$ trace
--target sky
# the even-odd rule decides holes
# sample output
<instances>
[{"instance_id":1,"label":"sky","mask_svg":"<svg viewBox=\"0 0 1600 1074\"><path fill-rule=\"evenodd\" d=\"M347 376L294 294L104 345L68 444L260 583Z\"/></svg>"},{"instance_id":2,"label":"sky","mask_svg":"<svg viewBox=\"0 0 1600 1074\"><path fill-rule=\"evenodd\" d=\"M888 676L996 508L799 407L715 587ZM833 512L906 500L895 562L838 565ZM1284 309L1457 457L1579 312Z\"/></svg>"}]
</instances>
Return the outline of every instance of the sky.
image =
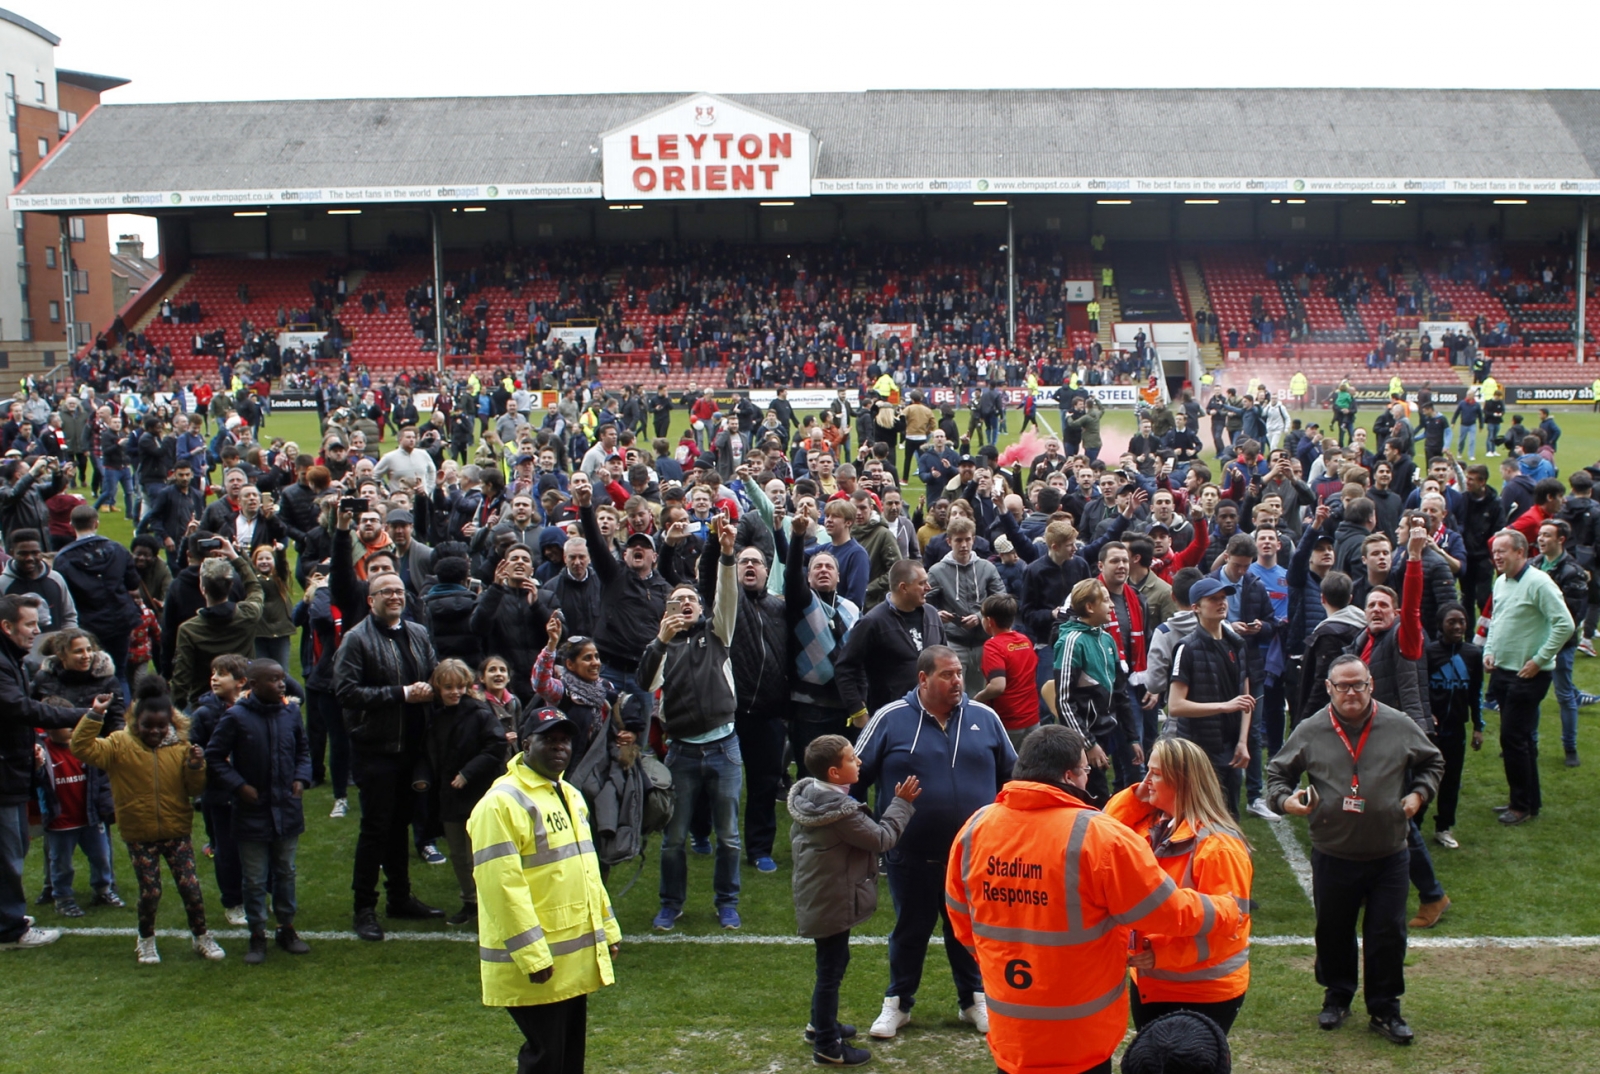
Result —
<instances>
[{"instance_id":1,"label":"sky","mask_svg":"<svg viewBox=\"0 0 1600 1074\"><path fill-rule=\"evenodd\" d=\"M1333 5L1231 0L1144 0L1135 6L1021 2L814 0L802 5L703 0L677 5L644 0L519 4L483 0L460 9L406 0L380 5L279 0L266 6L180 0L155 5L99 0L34 6L39 0L7 0L12 9L61 37L57 66L130 78L131 84L106 94L106 103L366 97L490 96L565 93L705 91L723 94L941 88L1389 87L1411 88L1600 88L1600 66L1558 48L1560 40L1597 40L1600 5L1592 0L1547 0L1524 15L1503 6L1349 0ZM112 217L112 235L132 229L155 239L149 219Z\"/></svg>"}]
</instances>

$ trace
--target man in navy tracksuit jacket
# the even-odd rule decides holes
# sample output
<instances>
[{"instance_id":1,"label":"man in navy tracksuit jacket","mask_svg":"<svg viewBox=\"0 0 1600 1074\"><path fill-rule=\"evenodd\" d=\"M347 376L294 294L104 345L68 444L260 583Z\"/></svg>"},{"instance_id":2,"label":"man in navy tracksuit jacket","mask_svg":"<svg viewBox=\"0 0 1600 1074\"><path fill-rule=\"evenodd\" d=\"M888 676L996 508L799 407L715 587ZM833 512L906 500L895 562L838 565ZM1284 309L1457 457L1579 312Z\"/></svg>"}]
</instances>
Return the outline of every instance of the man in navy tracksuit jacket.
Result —
<instances>
[{"instance_id":1,"label":"man in navy tracksuit jacket","mask_svg":"<svg viewBox=\"0 0 1600 1074\"><path fill-rule=\"evenodd\" d=\"M925 649L918 658L918 687L879 710L861 733L856 748L860 761L859 787L876 784L879 815L887 807L899 782L915 774L923 788L916 813L895 847L887 853L887 875L897 917L889 939L890 980L882 1013L871 1029L874 1036L884 1039L909 1020L935 920L942 919L946 956L950 962L963 1018L986 1032L987 1014L980 974L973 956L956 939L949 924L941 886L949 852L961 827L975 811L992 803L1001 786L1010 778L1016 754L995 711L964 696L960 661L952 649L939 644Z\"/></svg>"}]
</instances>

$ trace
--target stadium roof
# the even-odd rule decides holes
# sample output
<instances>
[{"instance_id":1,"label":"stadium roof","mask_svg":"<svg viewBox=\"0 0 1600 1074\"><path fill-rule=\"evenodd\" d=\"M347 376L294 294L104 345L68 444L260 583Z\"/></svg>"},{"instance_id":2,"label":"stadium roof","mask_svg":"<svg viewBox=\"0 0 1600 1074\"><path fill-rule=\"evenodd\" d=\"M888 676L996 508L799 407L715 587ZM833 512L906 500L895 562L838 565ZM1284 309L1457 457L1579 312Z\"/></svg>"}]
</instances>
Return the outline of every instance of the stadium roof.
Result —
<instances>
[{"instance_id":1,"label":"stadium roof","mask_svg":"<svg viewBox=\"0 0 1600 1074\"><path fill-rule=\"evenodd\" d=\"M816 151L811 193L1219 193L1600 195L1600 91L1305 90L1117 90L871 91L860 93L738 95L715 100L764 113L810 131ZM603 136L694 94L661 94L102 105L16 189L10 208L43 211L286 204L600 197Z\"/></svg>"}]
</instances>

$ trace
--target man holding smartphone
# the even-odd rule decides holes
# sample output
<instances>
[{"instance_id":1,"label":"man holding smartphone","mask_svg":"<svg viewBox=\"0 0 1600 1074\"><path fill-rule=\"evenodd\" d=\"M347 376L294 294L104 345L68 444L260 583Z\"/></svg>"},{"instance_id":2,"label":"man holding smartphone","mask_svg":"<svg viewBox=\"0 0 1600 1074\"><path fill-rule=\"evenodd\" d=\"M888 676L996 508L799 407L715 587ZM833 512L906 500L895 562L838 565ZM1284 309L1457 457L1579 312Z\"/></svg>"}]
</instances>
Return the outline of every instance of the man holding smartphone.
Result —
<instances>
[{"instance_id":1,"label":"man holding smartphone","mask_svg":"<svg viewBox=\"0 0 1600 1074\"><path fill-rule=\"evenodd\" d=\"M1370 1029L1396 1044L1409 1045L1415 1036L1400 1013L1406 949L1406 905L1410 887L1408 837L1412 820L1436 795L1445 767L1442 753L1407 714L1373 700L1373 674L1359 656L1348 653L1333 660L1325 682L1331 702L1325 709L1307 714L1269 765L1268 800L1272 808L1292 816L1311 816L1312 868L1316 915L1316 978L1326 991L1318 1025L1325 1030L1336 1030L1349 1016L1358 981L1357 918L1362 917L1366 1001ZM1297 789L1302 773L1309 776L1308 787Z\"/></svg>"}]
</instances>

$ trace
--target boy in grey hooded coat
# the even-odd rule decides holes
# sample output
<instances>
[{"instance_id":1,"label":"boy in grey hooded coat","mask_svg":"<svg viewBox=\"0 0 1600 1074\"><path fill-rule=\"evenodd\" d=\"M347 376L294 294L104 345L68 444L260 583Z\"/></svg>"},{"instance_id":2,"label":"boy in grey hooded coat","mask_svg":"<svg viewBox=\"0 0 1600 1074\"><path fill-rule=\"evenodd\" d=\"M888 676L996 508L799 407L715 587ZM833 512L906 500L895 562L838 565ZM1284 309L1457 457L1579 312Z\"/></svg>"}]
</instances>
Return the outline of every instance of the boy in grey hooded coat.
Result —
<instances>
[{"instance_id":1,"label":"boy in grey hooded coat","mask_svg":"<svg viewBox=\"0 0 1600 1074\"><path fill-rule=\"evenodd\" d=\"M876 822L864 803L850 796L851 786L859 780L860 764L852 746L842 735L824 735L810 742L803 761L816 778L803 778L792 786L787 805L794 821L791 836L794 870L793 889L799 935L815 940L817 973L807 1034L821 1063L857 1066L871 1056L844 1043L856 1030L837 1022L838 994L849 960L849 930L871 918L877 907L878 856L894 847L914 812L912 804L921 791L915 775L896 786L895 798Z\"/></svg>"}]
</instances>

